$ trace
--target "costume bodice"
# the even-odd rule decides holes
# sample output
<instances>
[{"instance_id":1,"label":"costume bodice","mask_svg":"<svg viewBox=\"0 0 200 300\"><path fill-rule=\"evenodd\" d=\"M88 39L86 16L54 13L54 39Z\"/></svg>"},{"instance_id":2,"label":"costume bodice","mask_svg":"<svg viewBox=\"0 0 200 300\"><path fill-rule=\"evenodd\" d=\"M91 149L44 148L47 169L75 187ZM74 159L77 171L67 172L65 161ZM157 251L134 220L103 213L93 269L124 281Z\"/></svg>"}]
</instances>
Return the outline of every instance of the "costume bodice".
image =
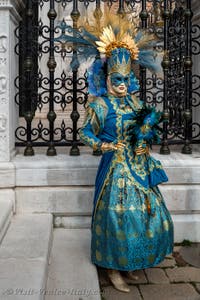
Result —
<instances>
[{"instance_id":1,"label":"costume bodice","mask_svg":"<svg viewBox=\"0 0 200 300\"><path fill-rule=\"evenodd\" d=\"M167 181L167 177L163 170L160 162L149 155L144 154L142 155L135 155L135 146L132 141L132 134L130 130L130 126L134 126L138 114L142 108L142 102L135 97L128 95L122 99L123 98L118 98L111 95L106 95L108 96L96 98L89 106L89 111L83 126L80 132L80 136L84 143L93 147L100 145L104 142L111 142L116 143L120 141L126 144L123 150L107 152L103 153L102 161L107 161L107 167L104 163L105 170L108 166L108 162L114 168L121 165L122 169L127 171L132 179L139 184L141 188L147 189L151 185L156 185L161 182Z\"/></svg>"},{"instance_id":2,"label":"costume bodice","mask_svg":"<svg viewBox=\"0 0 200 300\"><path fill-rule=\"evenodd\" d=\"M129 96L118 98L111 95L107 95L109 96L103 98L105 102L105 103L108 108L105 120L104 126L102 130L98 136L100 139L106 142L114 142L123 141L128 144L129 140L128 130L130 126L130 125L134 125L135 121L134 119L136 115L136 111L137 111L139 106L140 108L142 104L141 100L138 104L138 107L134 109L134 105L130 97L131 96Z\"/></svg>"}]
</instances>

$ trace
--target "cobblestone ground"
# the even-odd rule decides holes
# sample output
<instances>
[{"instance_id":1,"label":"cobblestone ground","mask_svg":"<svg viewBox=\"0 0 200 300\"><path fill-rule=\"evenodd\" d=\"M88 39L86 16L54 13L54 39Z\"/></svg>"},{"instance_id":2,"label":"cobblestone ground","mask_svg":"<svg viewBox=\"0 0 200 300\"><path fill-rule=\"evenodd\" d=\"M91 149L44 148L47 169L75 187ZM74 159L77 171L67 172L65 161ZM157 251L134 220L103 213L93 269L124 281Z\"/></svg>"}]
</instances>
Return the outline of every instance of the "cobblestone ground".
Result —
<instances>
[{"instance_id":1,"label":"cobblestone ground","mask_svg":"<svg viewBox=\"0 0 200 300\"><path fill-rule=\"evenodd\" d=\"M180 250L184 248L180 246L175 246L173 254L166 257L162 263L152 268L136 271L133 273L139 277L137 281L128 279L125 272L122 272L123 277L125 278L131 289L130 293L126 293L120 292L113 288L104 269L99 268L98 271L100 284L102 292L102 300L173 300L200 300L200 268L192 266L183 259ZM200 256L196 258L200 261Z\"/></svg>"}]
</instances>

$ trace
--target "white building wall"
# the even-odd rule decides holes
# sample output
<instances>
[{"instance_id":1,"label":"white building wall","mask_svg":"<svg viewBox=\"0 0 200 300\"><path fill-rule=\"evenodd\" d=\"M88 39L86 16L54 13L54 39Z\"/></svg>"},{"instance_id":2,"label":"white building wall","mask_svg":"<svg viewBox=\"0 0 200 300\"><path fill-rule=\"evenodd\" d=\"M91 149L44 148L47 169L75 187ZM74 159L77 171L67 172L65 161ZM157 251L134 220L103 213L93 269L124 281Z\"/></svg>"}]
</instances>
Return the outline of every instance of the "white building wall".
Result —
<instances>
[{"instance_id":1,"label":"white building wall","mask_svg":"<svg viewBox=\"0 0 200 300\"><path fill-rule=\"evenodd\" d=\"M15 144L14 131L17 121L18 111L17 107L14 102L14 97L16 93L16 90L14 86L14 80L18 73L18 62L17 57L14 52L14 47L16 43L14 31L20 19L17 10L20 4L20 1L0 0L0 161L10 161L13 154L15 148Z\"/></svg>"}]
</instances>

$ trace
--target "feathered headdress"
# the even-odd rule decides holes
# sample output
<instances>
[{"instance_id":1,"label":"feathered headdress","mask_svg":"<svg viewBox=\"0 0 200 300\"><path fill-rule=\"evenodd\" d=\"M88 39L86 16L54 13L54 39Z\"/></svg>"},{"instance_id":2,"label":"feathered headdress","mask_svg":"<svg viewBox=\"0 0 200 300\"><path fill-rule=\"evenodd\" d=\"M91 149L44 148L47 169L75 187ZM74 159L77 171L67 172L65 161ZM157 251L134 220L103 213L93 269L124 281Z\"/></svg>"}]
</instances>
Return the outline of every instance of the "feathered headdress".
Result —
<instances>
[{"instance_id":1,"label":"feathered headdress","mask_svg":"<svg viewBox=\"0 0 200 300\"><path fill-rule=\"evenodd\" d=\"M142 30L138 30L135 25L125 18L120 15L109 15L105 14L101 19L93 19L92 23L86 22L82 22L79 27L79 30L76 30L62 22L60 26L59 26L63 33L56 40L70 44L78 49L80 45L80 51L77 51L79 55L79 62L83 59L94 58L95 60L88 71L88 77L89 93L98 96L105 92L106 88L105 68L104 66L107 62L107 74L118 72L124 74L130 74L130 84L128 92L132 92L139 88L138 82L131 68L132 63L135 63L147 68L154 72L158 71L159 67L155 60L155 47L157 40L153 34L150 34ZM72 68L77 68L77 57L71 63Z\"/></svg>"}]
</instances>

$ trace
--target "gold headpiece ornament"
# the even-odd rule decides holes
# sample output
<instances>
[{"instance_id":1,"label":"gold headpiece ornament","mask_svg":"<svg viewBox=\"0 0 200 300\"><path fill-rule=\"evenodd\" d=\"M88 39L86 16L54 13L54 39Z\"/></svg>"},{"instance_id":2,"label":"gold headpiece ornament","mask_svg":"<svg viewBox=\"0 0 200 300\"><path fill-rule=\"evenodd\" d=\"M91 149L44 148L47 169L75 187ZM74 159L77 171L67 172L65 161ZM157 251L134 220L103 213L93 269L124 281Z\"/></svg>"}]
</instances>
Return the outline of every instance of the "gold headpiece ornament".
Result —
<instances>
[{"instance_id":1,"label":"gold headpiece ornament","mask_svg":"<svg viewBox=\"0 0 200 300\"><path fill-rule=\"evenodd\" d=\"M103 32L98 41L95 42L97 45L100 53L105 53L106 57L110 57L113 50L117 48L126 48L130 53L132 61L133 60L137 60L138 58L139 50L134 40L129 33L125 32L123 35L119 34L115 34L111 26L110 25L103 29Z\"/></svg>"},{"instance_id":2,"label":"gold headpiece ornament","mask_svg":"<svg viewBox=\"0 0 200 300\"><path fill-rule=\"evenodd\" d=\"M133 62L154 71L157 67L153 60L153 55L157 52L153 50L157 39L154 34L151 34L144 30L140 30L135 22L121 15L117 15L106 13L98 18L95 15L86 20L80 19L78 26L83 29L82 32L84 45L87 45L88 49L93 51L93 49L97 50L99 54L105 54L107 61L107 71L110 73L119 72L125 74L130 73L132 67L131 62ZM81 43L81 35L78 39L78 43ZM91 55L96 55L94 50ZM125 61L123 58L124 55Z\"/></svg>"},{"instance_id":3,"label":"gold headpiece ornament","mask_svg":"<svg viewBox=\"0 0 200 300\"><path fill-rule=\"evenodd\" d=\"M122 60L120 61L119 57L116 52L114 56L115 57L108 58L109 63L108 64L108 75L109 75L113 73L119 73L125 76L129 74L130 74L131 70L131 58L126 59L124 55L123 56Z\"/></svg>"}]
</instances>

